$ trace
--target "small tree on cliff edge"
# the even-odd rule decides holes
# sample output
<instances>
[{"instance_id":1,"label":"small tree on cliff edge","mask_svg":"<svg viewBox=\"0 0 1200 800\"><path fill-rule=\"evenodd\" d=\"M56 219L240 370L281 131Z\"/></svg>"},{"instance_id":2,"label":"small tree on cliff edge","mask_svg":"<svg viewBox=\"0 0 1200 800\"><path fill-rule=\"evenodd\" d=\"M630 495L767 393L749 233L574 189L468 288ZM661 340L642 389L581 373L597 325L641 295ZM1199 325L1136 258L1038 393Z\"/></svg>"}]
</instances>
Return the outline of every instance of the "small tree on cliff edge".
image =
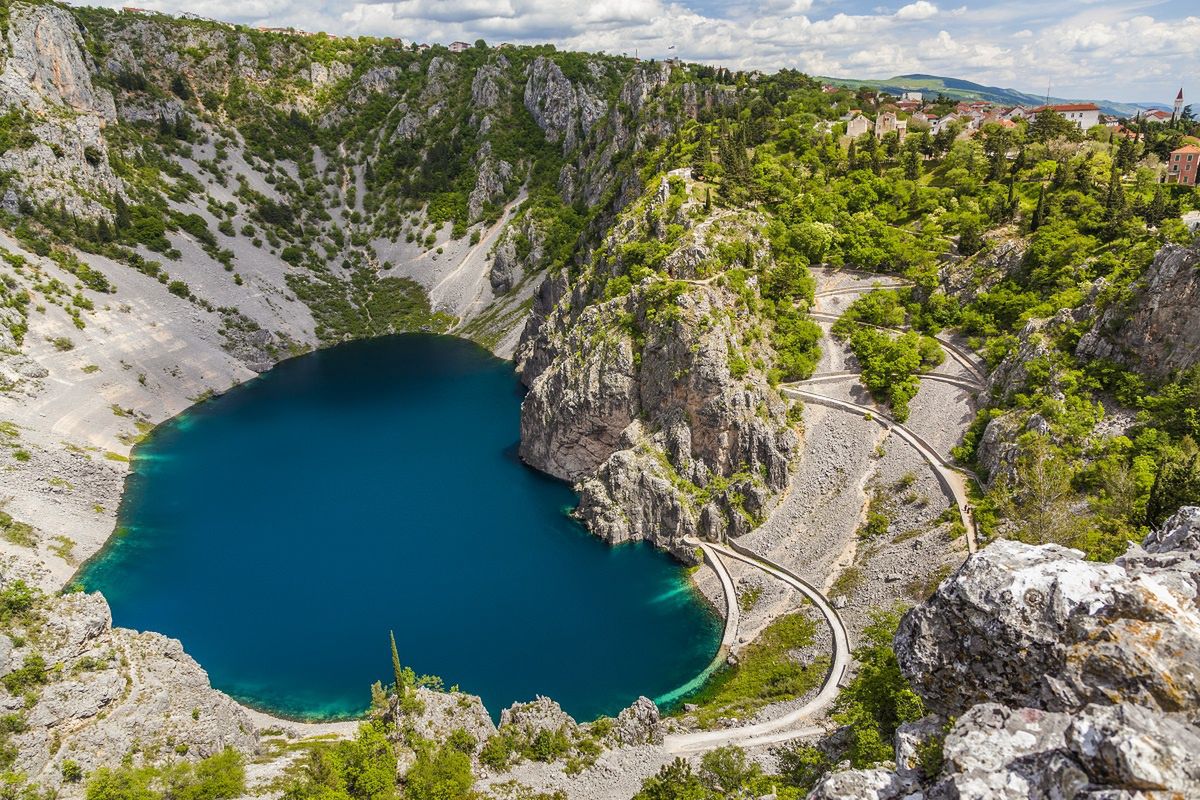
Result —
<instances>
[{"instance_id":1,"label":"small tree on cliff edge","mask_svg":"<svg viewBox=\"0 0 1200 800\"><path fill-rule=\"evenodd\" d=\"M402 666L399 657L394 632L389 631L391 656L394 675L394 692L399 701L399 709L402 714L422 713L424 707L415 690L417 682L416 675L411 668Z\"/></svg>"}]
</instances>

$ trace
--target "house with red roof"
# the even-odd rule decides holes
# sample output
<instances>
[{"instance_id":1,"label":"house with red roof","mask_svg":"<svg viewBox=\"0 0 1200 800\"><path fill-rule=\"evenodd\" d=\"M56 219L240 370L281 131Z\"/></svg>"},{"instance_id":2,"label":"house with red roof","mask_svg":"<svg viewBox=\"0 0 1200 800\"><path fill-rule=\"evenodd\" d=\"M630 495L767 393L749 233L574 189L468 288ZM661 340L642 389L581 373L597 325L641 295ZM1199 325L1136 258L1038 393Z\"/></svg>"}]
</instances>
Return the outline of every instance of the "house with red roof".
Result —
<instances>
[{"instance_id":1,"label":"house with red roof","mask_svg":"<svg viewBox=\"0 0 1200 800\"><path fill-rule=\"evenodd\" d=\"M1200 165L1200 147L1190 144L1179 148L1171 152L1168 161L1167 182L1180 184L1195 187L1197 183L1198 165Z\"/></svg>"}]
</instances>

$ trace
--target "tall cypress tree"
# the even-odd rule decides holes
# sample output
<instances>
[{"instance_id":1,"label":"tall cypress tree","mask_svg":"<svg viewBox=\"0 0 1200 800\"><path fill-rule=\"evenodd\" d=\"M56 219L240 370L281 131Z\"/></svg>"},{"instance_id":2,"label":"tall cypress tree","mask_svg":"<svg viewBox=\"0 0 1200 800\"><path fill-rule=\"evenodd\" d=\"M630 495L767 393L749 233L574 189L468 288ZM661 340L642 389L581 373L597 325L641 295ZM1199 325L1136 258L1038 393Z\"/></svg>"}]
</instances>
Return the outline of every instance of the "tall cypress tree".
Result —
<instances>
[{"instance_id":1,"label":"tall cypress tree","mask_svg":"<svg viewBox=\"0 0 1200 800\"><path fill-rule=\"evenodd\" d=\"M1039 193L1038 199L1030 225L1030 231L1035 232L1045 222L1045 199L1046 189L1045 184L1042 184Z\"/></svg>"},{"instance_id":2,"label":"tall cypress tree","mask_svg":"<svg viewBox=\"0 0 1200 800\"><path fill-rule=\"evenodd\" d=\"M397 696L401 696L404 692L407 686L404 671L399 658L394 632L389 631L390 644L392 664L394 674L395 688Z\"/></svg>"},{"instance_id":3,"label":"tall cypress tree","mask_svg":"<svg viewBox=\"0 0 1200 800\"><path fill-rule=\"evenodd\" d=\"M711 148L708 135L706 130L701 129L696 147L693 153L692 164L692 174L694 179L703 180L707 173L707 167L711 159Z\"/></svg>"},{"instance_id":4,"label":"tall cypress tree","mask_svg":"<svg viewBox=\"0 0 1200 800\"><path fill-rule=\"evenodd\" d=\"M1119 222L1124 218L1126 210L1126 201L1123 186L1120 179L1121 175L1118 166L1114 161L1110 174L1110 180L1107 192L1105 208L1105 221L1111 225ZM1110 230L1110 235L1115 235L1115 231Z\"/></svg>"}]
</instances>

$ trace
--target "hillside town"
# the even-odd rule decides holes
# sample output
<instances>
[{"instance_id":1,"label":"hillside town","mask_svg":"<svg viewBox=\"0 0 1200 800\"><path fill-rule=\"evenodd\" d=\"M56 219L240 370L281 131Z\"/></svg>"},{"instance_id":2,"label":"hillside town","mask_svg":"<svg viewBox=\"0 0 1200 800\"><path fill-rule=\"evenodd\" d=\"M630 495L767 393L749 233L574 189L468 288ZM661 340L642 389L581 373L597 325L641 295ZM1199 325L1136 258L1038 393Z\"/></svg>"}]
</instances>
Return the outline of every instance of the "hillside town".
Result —
<instances>
[{"instance_id":1,"label":"hillside town","mask_svg":"<svg viewBox=\"0 0 1200 800\"><path fill-rule=\"evenodd\" d=\"M822 88L835 107L850 95L855 105L842 114L838 123L828 123L832 130L842 125L841 140L845 148L867 136L886 147L889 143L897 147L913 133L948 141L979 136L987 130L1015 129L1018 125L1038 125L1053 131L1118 144L1124 139L1137 144L1152 134L1156 140L1170 142L1169 146L1159 149L1162 162L1158 177L1161 182L1196 187L1200 160L1200 131L1181 87L1174 99L1171 113L1157 108L1142 112L1131 118L1107 114L1095 102L1073 102L1032 106L1004 105L984 100L954 100L939 94L931 98L919 91L905 91L899 97L869 89L853 90L826 83Z\"/></svg>"}]
</instances>

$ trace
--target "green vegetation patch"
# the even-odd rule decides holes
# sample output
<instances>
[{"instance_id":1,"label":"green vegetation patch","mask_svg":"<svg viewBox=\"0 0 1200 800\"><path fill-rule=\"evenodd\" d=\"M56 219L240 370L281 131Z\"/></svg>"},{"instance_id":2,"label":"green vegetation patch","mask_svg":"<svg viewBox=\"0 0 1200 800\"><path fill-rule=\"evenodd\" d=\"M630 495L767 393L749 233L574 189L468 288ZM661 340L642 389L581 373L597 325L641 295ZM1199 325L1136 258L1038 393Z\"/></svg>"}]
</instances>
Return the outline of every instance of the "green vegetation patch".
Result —
<instances>
[{"instance_id":1,"label":"green vegetation patch","mask_svg":"<svg viewBox=\"0 0 1200 800\"><path fill-rule=\"evenodd\" d=\"M698 706L695 715L701 727L711 727L722 717L746 719L770 703L798 698L819 686L828 672L830 661L824 656L815 659L809 665L799 662L796 651L813 645L816 623L802 611L776 619L740 654L737 664L718 673L688 701Z\"/></svg>"}]
</instances>

